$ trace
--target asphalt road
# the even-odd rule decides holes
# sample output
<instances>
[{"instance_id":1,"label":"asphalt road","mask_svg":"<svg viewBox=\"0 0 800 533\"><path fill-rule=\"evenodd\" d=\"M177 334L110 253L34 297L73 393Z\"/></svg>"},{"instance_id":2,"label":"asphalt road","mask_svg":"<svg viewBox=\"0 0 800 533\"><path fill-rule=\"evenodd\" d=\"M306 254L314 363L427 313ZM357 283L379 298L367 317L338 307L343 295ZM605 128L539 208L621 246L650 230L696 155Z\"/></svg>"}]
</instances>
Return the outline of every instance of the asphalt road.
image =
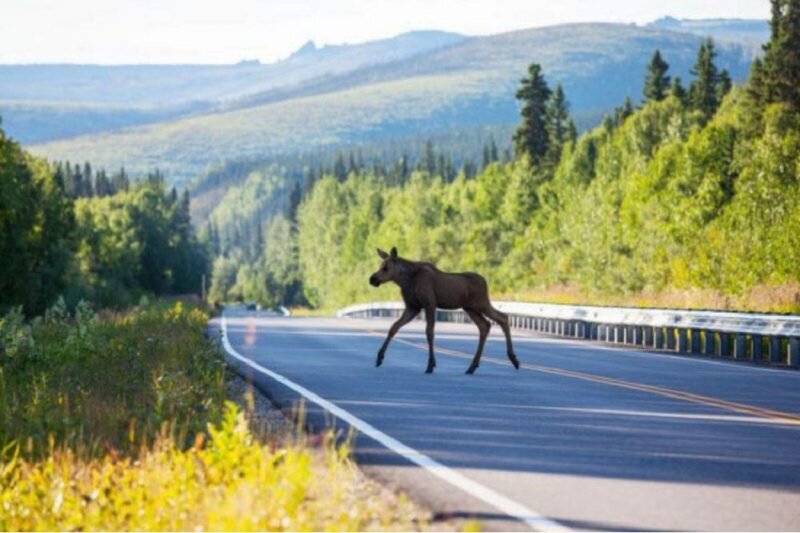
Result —
<instances>
[{"instance_id":1,"label":"asphalt road","mask_svg":"<svg viewBox=\"0 0 800 533\"><path fill-rule=\"evenodd\" d=\"M310 392L404 447L406 457L361 431L356 439L356 460L370 473L447 517L477 517L490 529L566 528L600 530L800 530L800 372L723 361L667 355L515 332L514 341L523 368L516 372L507 362L501 331L493 327L480 369L472 377L464 374L477 342L477 329L472 325L437 323L437 368L433 375L424 374L427 356L423 322L415 321L404 328L389 347L383 367L374 368L375 355L391 322L380 320L278 318L235 309L225 311L228 348L252 364L229 357L281 406L290 406ZM346 431L348 425L311 402L305 402L310 423L317 426L332 424ZM526 523L510 516L509 507L533 515ZM423 458L414 465L407 458L415 454ZM220 331L219 318L211 328Z\"/></svg>"}]
</instances>

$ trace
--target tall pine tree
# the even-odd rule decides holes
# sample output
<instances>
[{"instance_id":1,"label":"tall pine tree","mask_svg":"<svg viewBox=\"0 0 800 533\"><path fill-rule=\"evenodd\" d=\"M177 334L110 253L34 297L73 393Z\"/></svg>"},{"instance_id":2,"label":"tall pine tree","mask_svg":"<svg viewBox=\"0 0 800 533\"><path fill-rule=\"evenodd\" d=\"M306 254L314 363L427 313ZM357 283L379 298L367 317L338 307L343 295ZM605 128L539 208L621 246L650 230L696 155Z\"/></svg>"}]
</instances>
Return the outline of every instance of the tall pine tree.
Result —
<instances>
[{"instance_id":1,"label":"tall pine tree","mask_svg":"<svg viewBox=\"0 0 800 533\"><path fill-rule=\"evenodd\" d=\"M648 66L643 90L646 101L661 101L667 96L670 85L670 78L667 74L670 65L662 58L658 49L654 53Z\"/></svg>"},{"instance_id":2,"label":"tall pine tree","mask_svg":"<svg viewBox=\"0 0 800 533\"><path fill-rule=\"evenodd\" d=\"M760 71L756 76L751 76L751 94L759 95L761 104L783 103L800 112L800 0L771 0L772 5L771 36L770 41L764 46L765 52L763 62L759 67ZM759 86L752 83L754 77Z\"/></svg>"},{"instance_id":3,"label":"tall pine tree","mask_svg":"<svg viewBox=\"0 0 800 533\"><path fill-rule=\"evenodd\" d=\"M521 79L521 86L516 94L516 98L522 102L522 108L521 112L522 122L516 131L513 137L516 152L518 156L527 154L534 163L539 163L547 152L548 146L548 135L546 121L546 108L551 92L543 76L541 66L534 63L529 66L528 77Z\"/></svg>"},{"instance_id":4,"label":"tall pine tree","mask_svg":"<svg viewBox=\"0 0 800 533\"><path fill-rule=\"evenodd\" d=\"M689 94L689 100L692 108L701 112L706 119L710 118L716 111L719 104L718 93L719 73L714 61L716 54L712 38L707 38L701 44L698 50L697 60L691 72L696 78L690 85Z\"/></svg>"},{"instance_id":5,"label":"tall pine tree","mask_svg":"<svg viewBox=\"0 0 800 533\"><path fill-rule=\"evenodd\" d=\"M557 165L560 159L563 146L569 139L569 123L570 119L568 111L568 104L561 84L559 83L548 100L546 108L546 127L548 142L548 146L545 159L547 163L553 167Z\"/></svg>"}]
</instances>

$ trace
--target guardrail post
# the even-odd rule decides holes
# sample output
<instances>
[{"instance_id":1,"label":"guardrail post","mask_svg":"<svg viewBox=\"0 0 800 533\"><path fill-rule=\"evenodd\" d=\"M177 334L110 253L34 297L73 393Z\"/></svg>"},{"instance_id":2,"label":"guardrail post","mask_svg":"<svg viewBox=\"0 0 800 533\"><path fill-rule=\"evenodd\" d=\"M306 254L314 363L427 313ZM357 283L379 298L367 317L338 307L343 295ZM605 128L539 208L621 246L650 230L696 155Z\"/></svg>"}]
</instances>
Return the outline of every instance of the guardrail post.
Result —
<instances>
[{"instance_id":1,"label":"guardrail post","mask_svg":"<svg viewBox=\"0 0 800 533\"><path fill-rule=\"evenodd\" d=\"M613 342L616 343L620 343L622 340L622 331L620 330L624 329L619 325L614 325L613 328Z\"/></svg>"},{"instance_id":2,"label":"guardrail post","mask_svg":"<svg viewBox=\"0 0 800 533\"><path fill-rule=\"evenodd\" d=\"M643 344L642 332L642 328L639 326L632 326L632 344L639 346Z\"/></svg>"},{"instance_id":3,"label":"guardrail post","mask_svg":"<svg viewBox=\"0 0 800 533\"><path fill-rule=\"evenodd\" d=\"M653 327L654 338L653 343L653 348L660 350L664 348L665 341L664 328L660 327Z\"/></svg>"},{"instance_id":4,"label":"guardrail post","mask_svg":"<svg viewBox=\"0 0 800 533\"><path fill-rule=\"evenodd\" d=\"M688 351L688 339L687 337L690 333L688 329L682 328L676 328L677 340L676 351L679 352L684 353Z\"/></svg>"},{"instance_id":5,"label":"guardrail post","mask_svg":"<svg viewBox=\"0 0 800 533\"><path fill-rule=\"evenodd\" d=\"M694 354L701 354L701 332L698 330L689 330L691 351Z\"/></svg>"},{"instance_id":6,"label":"guardrail post","mask_svg":"<svg viewBox=\"0 0 800 533\"><path fill-rule=\"evenodd\" d=\"M703 354L709 356L715 355L715 332L707 330L703 330Z\"/></svg>"},{"instance_id":7,"label":"guardrail post","mask_svg":"<svg viewBox=\"0 0 800 533\"><path fill-rule=\"evenodd\" d=\"M736 333L734 339L734 349L733 358L739 360L743 360L747 358L746 347L746 335Z\"/></svg>"},{"instance_id":8,"label":"guardrail post","mask_svg":"<svg viewBox=\"0 0 800 533\"><path fill-rule=\"evenodd\" d=\"M645 326L643 329L643 346L653 347L653 340L654 334L653 336L654 329L653 327Z\"/></svg>"},{"instance_id":9,"label":"guardrail post","mask_svg":"<svg viewBox=\"0 0 800 533\"><path fill-rule=\"evenodd\" d=\"M769 336L769 351L770 361L773 363L778 363L782 362L781 344L781 338L777 336Z\"/></svg>"},{"instance_id":10,"label":"guardrail post","mask_svg":"<svg viewBox=\"0 0 800 533\"><path fill-rule=\"evenodd\" d=\"M732 353L731 346L731 335L727 333L720 332L719 335L720 344L719 345L719 355L722 357L731 357Z\"/></svg>"},{"instance_id":11,"label":"guardrail post","mask_svg":"<svg viewBox=\"0 0 800 533\"><path fill-rule=\"evenodd\" d=\"M594 323L590 323L589 326L589 338L593 340L600 340L599 338L598 325Z\"/></svg>"},{"instance_id":12,"label":"guardrail post","mask_svg":"<svg viewBox=\"0 0 800 533\"><path fill-rule=\"evenodd\" d=\"M787 360L788 366L792 367L796 367L800 366L800 337L790 337L788 343L788 356Z\"/></svg>"},{"instance_id":13,"label":"guardrail post","mask_svg":"<svg viewBox=\"0 0 800 533\"><path fill-rule=\"evenodd\" d=\"M760 335L752 335L751 339L752 341L752 347L751 352L753 361L763 361L763 337Z\"/></svg>"},{"instance_id":14,"label":"guardrail post","mask_svg":"<svg viewBox=\"0 0 800 533\"><path fill-rule=\"evenodd\" d=\"M676 339L677 333L676 328L670 327L666 327L666 349L674 351L676 347Z\"/></svg>"}]
</instances>

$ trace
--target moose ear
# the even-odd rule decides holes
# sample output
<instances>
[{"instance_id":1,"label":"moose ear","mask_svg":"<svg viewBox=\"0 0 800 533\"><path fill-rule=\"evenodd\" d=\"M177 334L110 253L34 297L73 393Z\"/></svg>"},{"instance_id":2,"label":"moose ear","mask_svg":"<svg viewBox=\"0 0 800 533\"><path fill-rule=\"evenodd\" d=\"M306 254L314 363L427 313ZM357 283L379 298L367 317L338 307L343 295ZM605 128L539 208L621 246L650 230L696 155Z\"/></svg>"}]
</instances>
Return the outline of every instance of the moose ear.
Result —
<instances>
[{"instance_id":1,"label":"moose ear","mask_svg":"<svg viewBox=\"0 0 800 533\"><path fill-rule=\"evenodd\" d=\"M392 247L391 251L390 252L392 258L395 259L399 256L398 255L396 247Z\"/></svg>"},{"instance_id":2,"label":"moose ear","mask_svg":"<svg viewBox=\"0 0 800 533\"><path fill-rule=\"evenodd\" d=\"M389 257L389 254L383 250L379 248L377 250L378 255L383 259L385 259Z\"/></svg>"}]
</instances>

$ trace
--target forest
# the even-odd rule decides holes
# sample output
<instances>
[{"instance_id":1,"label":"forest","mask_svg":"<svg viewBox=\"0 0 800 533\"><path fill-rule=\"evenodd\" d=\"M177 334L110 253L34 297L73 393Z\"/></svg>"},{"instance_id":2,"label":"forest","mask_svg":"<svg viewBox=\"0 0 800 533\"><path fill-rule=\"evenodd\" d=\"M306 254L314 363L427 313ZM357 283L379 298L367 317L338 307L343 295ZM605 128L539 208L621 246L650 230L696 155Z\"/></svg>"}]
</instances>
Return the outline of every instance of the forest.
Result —
<instances>
[{"instance_id":1,"label":"forest","mask_svg":"<svg viewBox=\"0 0 800 533\"><path fill-rule=\"evenodd\" d=\"M53 164L30 155L0 128L0 250L0 314L20 305L28 316L40 314L62 297L71 310L82 300L94 302L99 307L124 308L136 303L144 295L199 293L202 277L207 269L207 250L197 239L191 222L189 191L179 194L174 188L168 189L162 175L157 172L132 180L123 169L110 176L103 170L94 172L90 165Z\"/></svg>"},{"instance_id":2,"label":"forest","mask_svg":"<svg viewBox=\"0 0 800 533\"><path fill-rule=\"evenodd\" d=\"M773 9L770 39L761 58L754 62L747 84L733 86L726 71L717 67L715 45L709 38L700 45L689 84L669 73L669 59L656 50L646 72L642 102L625 101L597 127L578 136L569 117L568 96L560 86L550 88L539 65L532 64L516 95L522 106L522 122L514 135L515 157L509 161L492 161L473 177L460 170L454 177L422 164L400 180L390 180L368 168L350 168L346 176L329 171L310 186L297 207L289 206L265 223L254 260L242 261L238 253L221 250L213 265L211 298L253 299L265 303L304 304L328 309L361 301L397 298L392 288L373 290L365 281L376 265L375 248L396 245L404 257L434 261L444 270L475 270L487 275L495 293L523 299L796 312L800 307L800 189L800 23L797 9Z\"/></svg>"}]
</instances>

